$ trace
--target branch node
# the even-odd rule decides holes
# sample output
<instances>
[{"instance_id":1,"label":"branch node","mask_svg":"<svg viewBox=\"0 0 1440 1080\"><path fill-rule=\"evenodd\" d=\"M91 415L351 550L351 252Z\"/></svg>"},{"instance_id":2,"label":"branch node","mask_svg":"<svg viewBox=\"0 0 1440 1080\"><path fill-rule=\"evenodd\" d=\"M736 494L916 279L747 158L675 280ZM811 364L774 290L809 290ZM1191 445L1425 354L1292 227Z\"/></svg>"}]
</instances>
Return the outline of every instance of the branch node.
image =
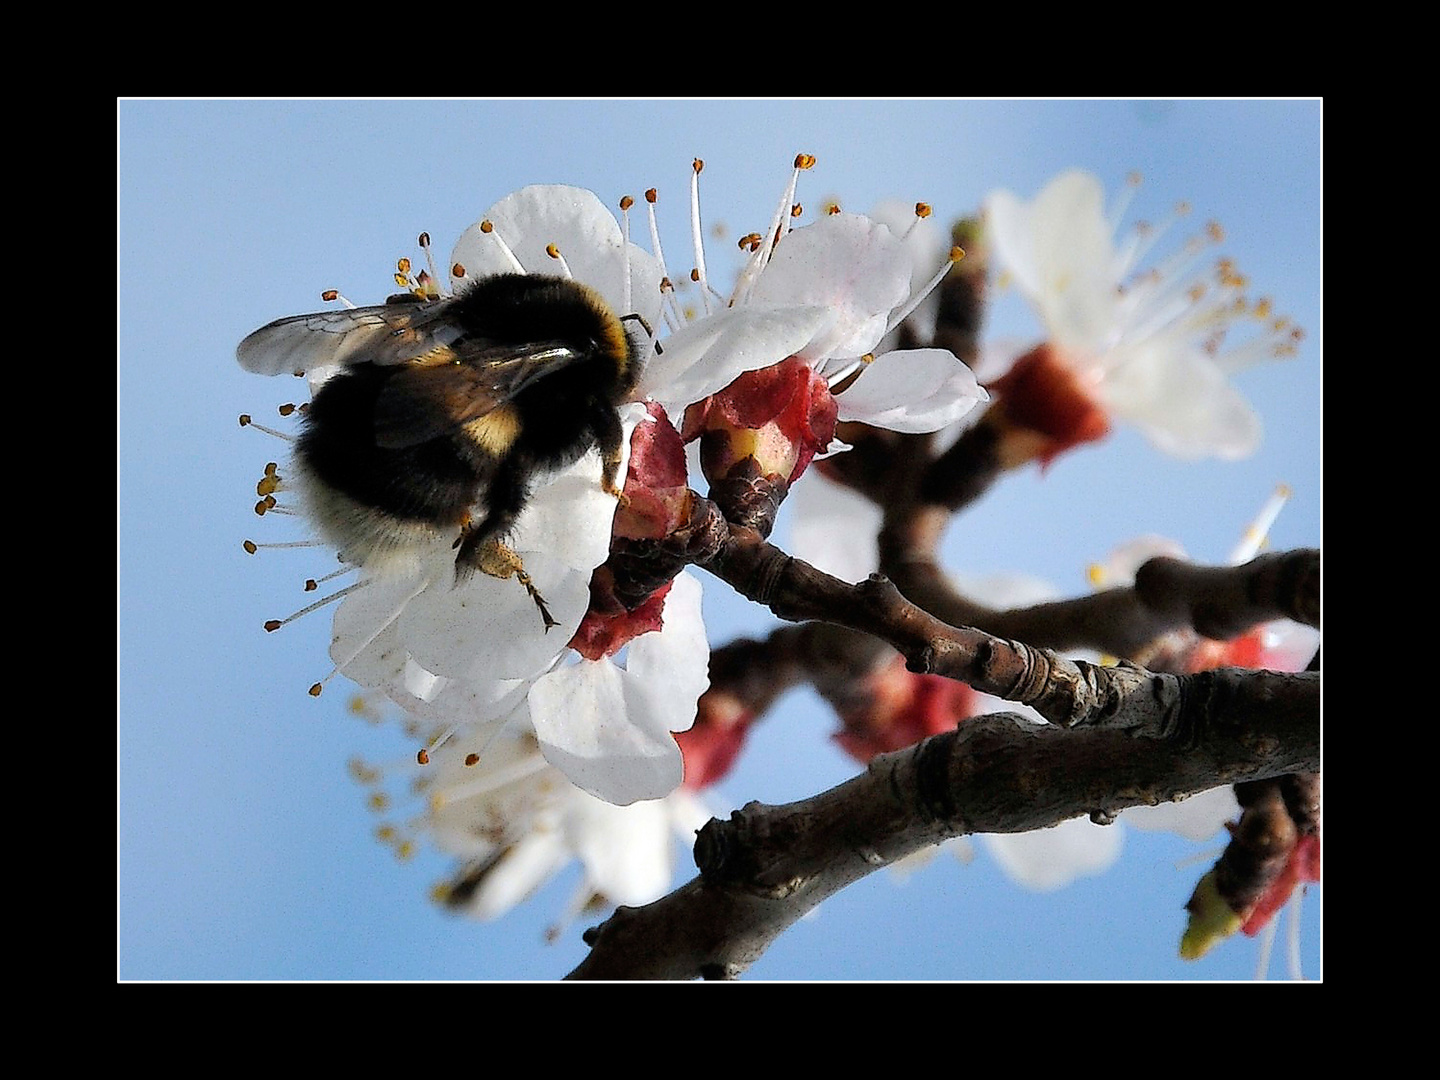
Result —
<instances>
[{"instance_id":1,"label":"branch node","mask_svg":"<svg viewBox=\"0 0 1440 1080\"><path fill-rule=\"evenodd\" d=\"M698 831L693 850L693 858L702 876L710 878L721 874L733 845L733 826L729 823L713 818ZM737 811L732 814L732 820L738 815Z\"/></svg>"}]
</instances>

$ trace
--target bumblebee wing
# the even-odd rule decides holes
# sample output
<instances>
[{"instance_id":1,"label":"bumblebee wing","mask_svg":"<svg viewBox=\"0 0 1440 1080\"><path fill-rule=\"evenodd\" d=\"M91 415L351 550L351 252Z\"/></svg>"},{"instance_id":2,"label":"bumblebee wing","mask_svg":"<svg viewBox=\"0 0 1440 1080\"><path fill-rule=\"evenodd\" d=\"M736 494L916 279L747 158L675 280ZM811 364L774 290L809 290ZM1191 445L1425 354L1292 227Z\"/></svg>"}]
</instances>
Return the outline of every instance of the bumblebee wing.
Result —
<instances>
[{"instance_id":1,"label":"bumblebee wing","mask_svg":"<svg viewBox=\"0 0 1440 1080\"><path fill-rule=\"evenodd\" d=\"M522 345L500 345L467 337L445 348L451 359L441 361L438 354L414 362L393 374L385 383L376 400L375 422L377 446L394 449L412 446L451 433L487 415L514 398L524 387L583 358L584 353L559 342L541 342Z\"/></svg>"},{"instance_id":2,"label":"bumblebee wing","mask_svg":"<svg viewBox=\"0 0 1440 1080\"><path fill-rule=\"evenodd\" d=\"M351 365L366 362L385 366L422 361L437 354L445 354L463 333L446 318L449 302L397 303L311 313L279 319L249 334L237 347L237 359L244 370L269 375L287 373L300 374L312 369L338 364Z\"/></svg>"}]
</instances>

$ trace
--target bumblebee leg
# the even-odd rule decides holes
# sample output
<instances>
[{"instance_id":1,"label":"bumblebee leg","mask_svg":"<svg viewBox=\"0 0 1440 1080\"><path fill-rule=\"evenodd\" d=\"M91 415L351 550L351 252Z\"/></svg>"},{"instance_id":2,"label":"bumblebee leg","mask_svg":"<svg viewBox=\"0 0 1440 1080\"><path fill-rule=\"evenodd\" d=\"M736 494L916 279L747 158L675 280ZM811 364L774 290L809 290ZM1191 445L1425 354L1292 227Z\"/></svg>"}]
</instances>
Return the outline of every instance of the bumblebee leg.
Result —
<instances>
[{"instance_id":1,"label":"bumblebee leg","mask_svg":"<svg viewBox=\"0 0 1440 1080\"><path fill-rule=\"evenodd\" d=\"M477 570L489 576L504 580L513 577L524 587L540 611L546 632L559 623L553 618L542 596L525 570L520 555L493 537L487 539L477 530L466 530L456 543L460 550L456 561L457 577L462 579Z\"/></svg>"},{"instance_id":2,"label":"bumblebee leg","mask_svg":"<svg viewBox=\"0 0 1440 1080\"><path fill-rule=\"evenodd\" d=\"M602 456L603 467L601 485L604 492L625 502L619 475L622 458L624 434L619 418L613 409L608 407L598 410L592 420L592 429Z\"/></svg>"}]
</instances>

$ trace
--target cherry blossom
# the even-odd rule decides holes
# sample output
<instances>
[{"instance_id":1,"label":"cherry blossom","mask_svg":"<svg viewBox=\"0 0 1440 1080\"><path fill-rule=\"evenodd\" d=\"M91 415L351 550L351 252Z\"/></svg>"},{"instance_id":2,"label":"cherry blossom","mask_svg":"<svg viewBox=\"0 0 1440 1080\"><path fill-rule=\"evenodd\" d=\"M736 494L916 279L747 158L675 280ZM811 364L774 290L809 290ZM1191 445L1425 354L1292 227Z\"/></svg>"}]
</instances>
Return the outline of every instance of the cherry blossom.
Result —
<instances>
[{"instance_id":1,"label":"cherry blossom","mask_svg":"<svg viewBox=\"0 0 1440 1080\"><path fill-rule=\"evenodd\" d=\"M1286 319L1276 316L1268 300L1249 301L1242 295L1246 282L1229 259L1219 259L1208 276L1194 270L1204 250L1224 234L1213 224L1170 258L1143 272L1139 265L1164 230L1146 227L1123 239L1116 233L1122 206L1107 213L1101 182L1091 174L1072 169L1054 178L1029 203L1003 189L992 194L986 202L987 232L995 259L1034 308L1046 332L1045 341L1016 360L1008 373L989 387L1020 423L1045 437L1035 455L1046 461L1071 446L1105 436L1112 415L1137 425L1160 450L1182 457L1242 458L1254 452L1261 438L1260 421L1228 377L1247 366L1277 356L1293 355L1300 332Z\"/></svg>"},{"instance_id":2,"label":"cherry blossom","mask_svg":"<svg viewBox=\"0 0 1440 1080\"><path fill-rule=\"evenodd\" d=\"M656 899L672 888L680 845L688 845L711 813L699 799L683 789L663 798L623 807L598 799L573 785L541 752L535 738L520 725L507 726L482 755L464 751L453 742L436 745L423 766L379 768L352 760L351 773L369 789L371 806L391 817L375 831L402 858L413 854L421 841L458 861L448 879L434 890L434 898L453 910L481 919L495 919L534 893L573 862L581 863L582 879L558 926L595 903L640 905Z\"/></svg>"},{"instance_id":3,"label":"cherry blossom","mask_svg":"<svg viewBox=\"0 0 1440 1080\"><path fill-rule=\"evenodd\" d=\"M434 724L439 738L480 754L506 722L527 719L542 752L580 787L617 805L661 797L681 783L684 764L672 734L689 726L704 687L707 652L697 580L683 575L651 605L656 615L646 626L633 625L604 655L578 655L570 646L593 604L595 571L606 561L617 527L615 499L601 490L599 451L593 449L569 467L539 479L506 544L516 552L556 623L543 631L531 597L513 581L476 574L456 582L451 546L442 539L397 565L360 567L360 582L339 593L330 653L335 670ZM590 191L561 185L535 185L501 199L460 236L451 255L448 290L437 285L440 274L421 274L412 285L422 296L453 295L475 279L504 271L571 276L595 289L616 312L633 313L645 327L669 327L659 345L647 341L643 373L632 402L621 409L627 455L636 429L665 425L666 409L679 410L752 370L802 355L814 371L832 372L837 362L854 370L910 294L910 265L889 228L848 215L783 233L782 240L746 269L736 304L686 320L666 310L664 263L628 240L628 228ZM859 412L887 413L897 423L936 422L969 409L982 395L965 366L948 353L925 349L880 377L867 372L847 392ZM667 512L672 523L685 488L683 448L665 442L681 473L654 496L641 495L644 483L622 460L621 471L641 487L627 487L627 527L644 511ZM329 371L307 372L317 386Z\"/></svg>"}]
</instances>

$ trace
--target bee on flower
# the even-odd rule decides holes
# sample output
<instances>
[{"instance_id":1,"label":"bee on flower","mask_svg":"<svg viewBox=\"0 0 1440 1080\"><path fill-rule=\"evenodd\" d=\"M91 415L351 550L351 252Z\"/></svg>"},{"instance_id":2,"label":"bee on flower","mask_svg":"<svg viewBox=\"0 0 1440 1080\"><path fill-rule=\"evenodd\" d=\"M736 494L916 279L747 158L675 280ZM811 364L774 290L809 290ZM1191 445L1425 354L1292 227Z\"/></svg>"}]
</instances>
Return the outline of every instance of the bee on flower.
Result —
<instances>
[{"instance_id":1,"label":"bee on flower","mask_svg":"<svg viewBox=\"0 0 1440 1080\"><path fill-rule=\"evenodd\" d=\"M281 319L250 335L239 348L242 366L264 374L305 370L313 395L291 462L267 474L268 501L293 491L297 510L334 546L359 580L337 593L331 651L334 670L432 723L439 739L480 755L505 724L526 719L546 760L594 797L621 805L662 797L680 784L684 766L673 733L689 726L708 679L698 579L683 573L631 603L637 617L596 629L597 602L615 595L597 583L617 536L663 536L684 519L689 497L682 440L653 434L751 371L800 366L825 394L845 378L840 407L876 423L940 425L967 411L984 396L966 366L941 349L874 357L868 352L925 292L912 288L909 260L890 228L855 215L835 215L793 230L787 211L756 248L729 300L691 318L676 310L652 217L653 256L629 241L629 199L619 220L591 191L543 184L523 189L493 205L454 245L447 285L433 268L384 304ZM781 204L788 209L805 160L801 156ZM708 289L697 227L695 279ZM822 431L809 455L825 450L830 436Z\"/></svg>"}]
</instances>

